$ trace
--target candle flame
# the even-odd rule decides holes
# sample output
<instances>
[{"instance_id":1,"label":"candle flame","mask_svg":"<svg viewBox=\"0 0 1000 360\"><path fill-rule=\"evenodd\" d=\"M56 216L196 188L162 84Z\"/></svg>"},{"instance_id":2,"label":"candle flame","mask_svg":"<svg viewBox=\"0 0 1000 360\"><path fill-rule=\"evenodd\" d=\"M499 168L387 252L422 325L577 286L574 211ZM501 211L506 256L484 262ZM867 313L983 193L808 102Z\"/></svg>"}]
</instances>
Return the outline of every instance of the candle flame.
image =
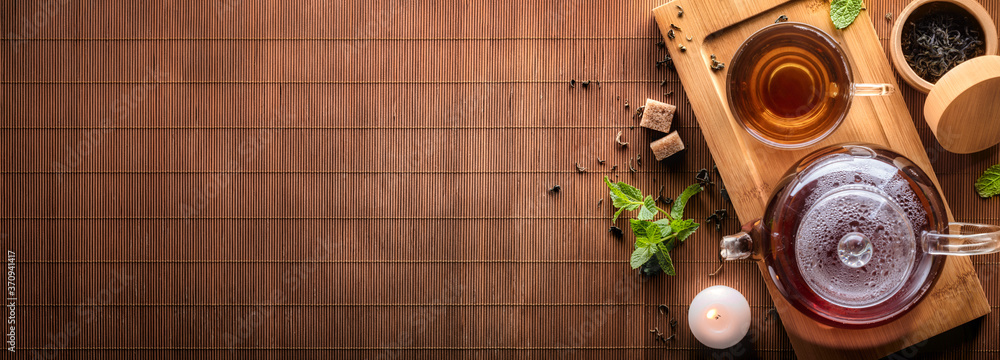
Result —
<instances>
[{"instance_id":1,"label":"candle flame","mask_svg":"<svg viewBox=\"0 0 1000 360\"><path fill-rule=\"evenodd\" d=\"M716 318L717 314L718 314L717 310L713 308L708 311L706 315L707 318L710 319Z\"/></svg>"}]
</instances>

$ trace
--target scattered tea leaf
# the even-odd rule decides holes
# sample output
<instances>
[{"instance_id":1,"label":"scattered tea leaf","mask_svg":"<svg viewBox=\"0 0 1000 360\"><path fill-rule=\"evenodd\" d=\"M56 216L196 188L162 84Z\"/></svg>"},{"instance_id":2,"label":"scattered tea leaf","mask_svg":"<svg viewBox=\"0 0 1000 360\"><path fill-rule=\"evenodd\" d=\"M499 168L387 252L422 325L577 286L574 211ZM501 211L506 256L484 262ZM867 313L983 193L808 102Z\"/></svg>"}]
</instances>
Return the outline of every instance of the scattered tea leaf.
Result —
<instances>
[{"instance_id":1,"label":"scattered tea leaf","mask_svg":"<svg viewBox=\"0 0 1000 360\"><path fill-rule=\"evenodd\" d=\"M717 210L711 215L706 219L706 223L715 222L717 230L721 230L722 224L728 216L726 208Z\"/></svg>"},{"instance_id":2,"label":"scattered tea leaf","mask_svg":"<svg viewBox=\"0 0 1000 360\"><path fill-rule=\"evenodd\" d=\"M659 40L655 45L658 47L663 48L665 48L665 42L663 40Z\"/></svg>"},{"instance_id":3,"label":"scattered tea leaf","mask_svg":"<svg viewBox=\"0 0 1000 360\"><path fill-rule=\"evenodd\" d=\"M586 172L587 170L587 168L582 166L578 163L575 164L577 172L582 173Z\"/></svg>"},{"instance_id":4,"label":"scattered tea leaf","mask_svg":"<svg viewBox=\"0 0 1000 360\"><path fill-rule=\"evenodd\" d=\"M975 188L979 196L983 198L988 198L1000 194L1000 164L994 165L989 168L979 177L975 183Z\"/></svg>"},{"instance_id":5,"label":"scattered tea leaf","mask_svg":"<svg viewBox=\"0 0 1000 360\"><path fill-rule=\"evenodd\" d=\"M581 82L581 86L584 88L588 88L589 84L590 86L590 81L588 80L589 81L585 81Z\"/></svg>"},{"instance_id":6,"label":"scattered tea leaf","mask_svg":"<svg viewBox=\"0 0 1000 360\"><path fill-rule=\"evenodd\" d=\"M676 30L681 31L681 28L672 23L670 25L671 28Z\"/></svg>"},{"instance_id":7,"label":"scattered tea leaf","mask_svg":"<svg viewBox=\"0 0 1000 360\"><path fill-rule=\"evenodd\" d=\"M699 171L696 176L696 181L703 186L711 185L715 184L712 182L710 174L708 170L703 168L703 169L699 170Z\"/></svg>"},{"instance_id":8,"label":"scattered tea leaf","mask_svg":"<svg viewBox=\"0 0 1000 360\"><path fill-rule=\"evenodd\" d=\"M669 313L669 308L664 304L662 304L658 306L658 310L661 315L668 315Z\"/></svg>"},{"instance_id":9,"label":"scattered tea leaf","mask_svg":"<svg viewBox=\"0 0 1000 360\"><path fill-rule=\"evenodd\" d=\"M615 172L618 166L617 165L613 165L611 169L610 168L610 172Z\"/></svg>"},{"instance_id":10,"label":"scattered tea leaf","mask_svg":"<svg viewBox=\"0 0 1000 360\"><path fill-rule=\"evenodd\" d=\"M557 184L558 185L554 185L551 189L550 187L549 191L555 193L559 193L561 189L561 186Z\"/></svg>"},{"instance_id":11,"label":"scattered tea leaf","mask_svg":"<svg viewBox=\"0 0 1000 360\"><path fill-rule=\"evenodd\" d=\"M774 23L788 22L788 18L785 14L781 15L776 19Z\"/></svg>"},{"instance_id":12,"label":"scattered tea leaf","mask_svg":"<svg viewBox=\"0 0 1000 360\"><path fill-rule=\"evenodd\" d=\"M670 39L675 39L675 37L674 30L672 29L667 32L667 37Z\"/></svg>"},{"instance_id":13,"label":"scattered tea leaf","mask_svg":"<svg viewBox=\"0 0 1000 360\"><path fill-rule=\"evenodd\" d=\"M615 237L619 239L623 238L623 233L622 229L616 226L612 226L609 228L609 232Z\"/></svg>"},{"instance_id":14,"label":"scattered tea leaf","mask_svg":"<svg viewBox=\"0 0 1000 360\"><path fill-rule=\"evenodd\" d=\"M678 8L678 17L683 17L684 12L683 8L679 5L675 6Z\"/></svg>"},{"instance_id":15,"label":"scattered tea leaf","mask_svg":"<svg viewBox=\"0 0 1000 360\"><path fill-rule=\"evenodd\" d=\"M575 79L571 79L570 83L571 87L575 87L576 82Z\"/></svg>"},{"instance_id":16,"label":"scattered tea leaf","mask_svg":"<svg viewBox=\"0 0 1000 360\"><path fill-rule=\"evenodd\" d=\"M723 267L724 263L721 263L721 261L717 269L712 273L707 276L712 277L718 275L718 273L720 273Z\"/></svg>"},{"instance_id":17,"label":"scattered tea leaf","mask_svg":"<svg viewBox=\"0 0 1000 360\"><path fill-rule=\"evenodd\" d=\"M603 165L605 162L605 160L600 159L602 158L597 157L597 161L598 163Z\"/></svg>"},{"instance_id":18,"label":"scattered tea leaf","mask_svg":"<svg viewBox=\"0 0 1000 360\"><path fill-rule=\"evenodd\" d=\"M675 67L671 57L670 58L669 54L664 54L664 59L656 62L656 67L658 68L662 65L668 66L666 67L670 69L675 69Z\"/></svg>"},{"instance_id":19,"label":"scattered tea leaf","mask_svg":"<svg viewBox=\"0 0 1000 360\"><path fill-rule=\"evenodd\" d=\"M669 96L668 97L673 95L674 93L674 91L672 90L670 91L666 93L665 92L665 96Z\"/></svg>"},{"instance_id":20,"label":"scattered tea leaf","mask_svg":"<svg viewBox=\"0 0 1000 360\"><path fill-rule=\"evenodd\" d=\"M621 140L622 132L623 131L619 131L617 134L616 139L615 138L616 143L622 147L626 147L628 146L628 142L624 142Z\"/></svg>"},{"instance_id":21,"label":"scattered tea leaf","mask_svg":"<svg viewBox=\"0 0 1000 360\"><path fill-rule=\"evenodd\" d=\"M667 206L669 206L673 203L673 199L672 198L663 196L663 191L665 188L665 186L661 186L661 187L659 191L657 201L661 202Z\"/></svg>"},{"instance_id":22,"label":"scattered tea leaf","mask_svg":"<svg viewBox=\"0 0 1000 360\"><path fill-rule=\"evenodd\" d=\"M710 68L714 71L719 71L724 69L725 68L725 64L721 62L718 61L716 56L717 55L713 54L710 57Z\"/></svg>"},{"instance_id":23,"label":"scattered tea leaf","mask_svg":"<svg viewBox=\"0 0 1000 360\"><path fill-rule=\"evenodd\" d=\"M630 158L628 163L630 172L635 173L636 171L636 170L632 165L632 159Z\"/></svg>"},{"instance_id":24,"label":"scattered tea leaf","mask_svg":"<svg viewBox=\"0 0 1000 360\"><path fill-rule=\"evenodd\" d=\"M602 201L603 203L603 198L602 198L598 200L597 203L597 207L601 207Z\"/></svg>"},{"instance_id":25,"label":"scattered tea leaf","mask_svg":"<svg viewBox=\"0 0 1000 360\"><path fill-rule=\"evenodd\" d=\"M686 52L686 47L684 45L680 45L679 48L680 51L682 52Z\"/></svg>"},{"instance_id":26,"label":"scattered tea leaf","mask_svg":"<svg viewBox=\"0 0 1000 360\"><path fill-rule=\"evenodd\" d=\"M780 321L780 316L777 311L776 308L772 307L773 308L768 309L765 315L765 320L769 320L772 319L772 315L773 313L773 318Z\"/></svg>"},{"instance_id":27,"label":"scattered tea leaf","mask_svg":"<svg viewBox=\"0 0 1000 360\"><path fill-rule=\"evenodd\" d=\"M886 22L892 22L893 17L893 13L891 12L890 12L885 15Z\"/></svg>"},{"instance_id":28,"label":"scattered tea leaf","mask_svg":"<svg viewBox=\"0 0 1000 360\"><path fill-rule=\"evenodd\" d=\"M863 4L863 0L835 0L831 3L830 14L831 20L837 29L844 29L853 23L862 10Z\"/></svg>"},{"instance_id":29,"label":"scattered tea leaf","mask_svg":"<svg viewBox=\"0 0 1000 360\"><path fill-rule=\"evenodd\" d=\"M690 36L688 36L687 35L686 40L690 42L691 41L694 39Z\"/></svg>"}]
</instances>

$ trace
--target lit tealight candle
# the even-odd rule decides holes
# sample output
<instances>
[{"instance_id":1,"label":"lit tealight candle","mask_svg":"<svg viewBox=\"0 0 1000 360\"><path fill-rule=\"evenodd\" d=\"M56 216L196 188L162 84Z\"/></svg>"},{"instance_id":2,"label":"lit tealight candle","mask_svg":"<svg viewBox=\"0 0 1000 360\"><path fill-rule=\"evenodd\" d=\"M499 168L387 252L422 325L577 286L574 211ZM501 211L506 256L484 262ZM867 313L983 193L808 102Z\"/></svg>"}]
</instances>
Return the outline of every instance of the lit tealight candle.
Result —
<instances>
[{"instance_id":1,"label":"lit tealight candle","mask_svg":"<svg viewBox=\"0 0 1000 360\"><path fill-rule=\"evenodd\" d=\"M739 343L746 334L750 326L750 307L744 296L734 289L726 286L717 285L708 288L700 292L692 301L689 311L688 321L692 332L699 342L711 348L720 349L728 348Z\"/></svg>"}]
</instances>

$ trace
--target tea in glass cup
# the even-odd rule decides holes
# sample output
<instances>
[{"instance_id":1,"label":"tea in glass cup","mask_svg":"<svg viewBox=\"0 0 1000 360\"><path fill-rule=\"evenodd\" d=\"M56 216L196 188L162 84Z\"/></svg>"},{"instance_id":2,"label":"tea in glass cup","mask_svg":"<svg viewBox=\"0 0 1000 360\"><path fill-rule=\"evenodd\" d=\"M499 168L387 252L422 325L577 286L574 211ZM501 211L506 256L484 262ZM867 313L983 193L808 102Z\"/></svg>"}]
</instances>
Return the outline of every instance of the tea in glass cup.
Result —
<instances>
[{"instance_id":1,"label":"tea in glass cup","mask_svg":"<svg viewBox=\"0 0 1000 360\"><path fill-rule=\"evenodd\" d=\"M891 94L894 88L887 84L857 84L853 82L852 70L843 51L834 39L820 29L806 24L786 22L767 26L749 37L737 51L732 60L727 80L728 102L735 118L753 136L766 144L780 148L799 148L811 145L823 139L835 130L847 115L853 96L874 96Z\"/></svg>"}]
</instances>

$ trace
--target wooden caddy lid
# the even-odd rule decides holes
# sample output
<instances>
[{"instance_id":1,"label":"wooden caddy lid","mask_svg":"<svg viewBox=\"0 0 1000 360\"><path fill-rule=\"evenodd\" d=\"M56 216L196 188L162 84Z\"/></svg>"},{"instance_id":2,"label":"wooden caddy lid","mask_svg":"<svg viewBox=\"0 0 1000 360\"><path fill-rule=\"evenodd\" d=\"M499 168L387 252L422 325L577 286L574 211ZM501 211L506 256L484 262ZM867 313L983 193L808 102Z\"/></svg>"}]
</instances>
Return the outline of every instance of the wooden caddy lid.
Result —
<instances>
[{"instance_id":1,"label":"wooden caddy lid","mask_svg":"<svg viewBox=\"0 0 1000 360\"><path fill-rule=\"evenodd\" d=\"M926 120L942 147L951 152L964 154L977 152L988 148L1000 142L1000 56L984 55L969 60L948 71L932 88L925 103L924 112Z\"/></svg>"}]
</instances>

